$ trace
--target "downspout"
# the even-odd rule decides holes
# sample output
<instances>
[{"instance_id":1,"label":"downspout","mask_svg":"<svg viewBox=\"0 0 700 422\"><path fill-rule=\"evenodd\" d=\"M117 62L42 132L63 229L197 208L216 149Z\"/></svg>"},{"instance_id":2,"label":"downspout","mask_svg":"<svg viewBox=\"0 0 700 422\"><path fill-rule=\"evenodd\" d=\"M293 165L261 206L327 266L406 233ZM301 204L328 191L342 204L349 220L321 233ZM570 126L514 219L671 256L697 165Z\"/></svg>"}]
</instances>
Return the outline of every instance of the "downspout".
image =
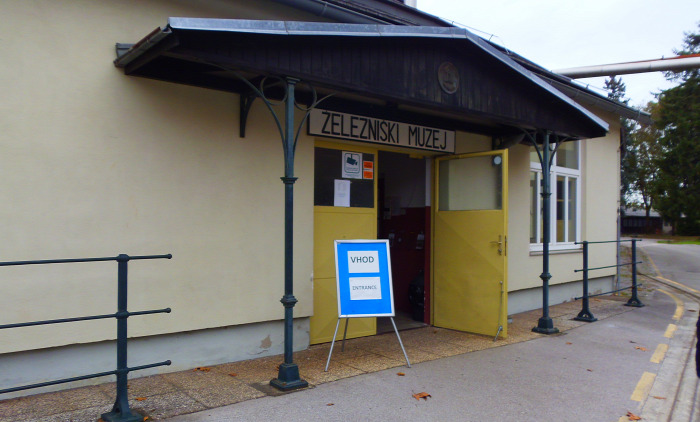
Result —
<instances>
[{"instance_id":1,"label":"downspout","mask_svg":"<svg viewBox=\"0 0 700 422\"><path fill-rule=\"evenodd\" d=\"M620 171L618 174L619 181L618 186L618 196L617 219L617 233L616 238L617 242L616 247L616 274L614 290L620 290L621 264L621 234L623 211L623 200L621 188L622 176L621 176L624 157L626 150L626 138L625 133L622 127L620 127L620 154L619 152L620 162L619 167Z\"/></svg>"}]
</instances>

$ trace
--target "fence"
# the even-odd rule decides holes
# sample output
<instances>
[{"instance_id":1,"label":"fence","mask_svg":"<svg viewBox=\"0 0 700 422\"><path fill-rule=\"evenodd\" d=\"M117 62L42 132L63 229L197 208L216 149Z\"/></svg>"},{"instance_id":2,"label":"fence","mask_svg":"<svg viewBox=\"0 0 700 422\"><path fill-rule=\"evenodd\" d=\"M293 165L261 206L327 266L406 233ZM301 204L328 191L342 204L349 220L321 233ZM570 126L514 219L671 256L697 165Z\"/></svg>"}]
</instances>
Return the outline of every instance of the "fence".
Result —
<instances>
[{"instance_id":1,"label":"fence","mask_svg":"<svg viewBox=\"0 0 700 422\"><path fill-rule=\"evenodd\" d=\"M169 360L161 362L133 367L127 367L127 319L131 316L165 313L171 313L171 308L133 312L127 311L128 264L129 260L170 259L172 255L129 256L125 254L121 254L115 257L64 259L4 262L0 262L0 267L11 266L109 261L118 261L117 312L112 314L108 314L38 321L0 325L0 329L4 329L91 320L117 318L117 369L110 371L91 374L5 389L0 390L0 394L13 392L112 375L116 375L116 399L111 412L100 415L105 422L128 422L143 421L143 416L133 413L129 407L127 385L127 377L129 372L172 364Z\"/></svg>"},{"instance_id":2,"label":"fence","mask_svg":"<svg viewBox=\"0 0 700 422\"><path fill-rule=\"evenodd\" d=\"M575 243L583 245L583 268L575 270L575 272L583 272L583 296L574 299L583 299L581 312L574 319L579 321L592 322L597 320L590 311L589 302L589 298L618 292L632 288L632 296L625 305L627 306L642 307L645 305L638 299L636 264L641 263L637 261L636 254L636 242L641 239L630 239L628 240L600 241L596 242L583 241ZM614 290L607 292L590 295L588 285L589 279L588 275L589 271L626 266L627 265L632 265L632 286ZM627 242L631 242L631 251L632 255L631 262L621 264L599 267L589 268L588 257L588 246L591 244L616 243Z\"/></svg>"}]
</instances>

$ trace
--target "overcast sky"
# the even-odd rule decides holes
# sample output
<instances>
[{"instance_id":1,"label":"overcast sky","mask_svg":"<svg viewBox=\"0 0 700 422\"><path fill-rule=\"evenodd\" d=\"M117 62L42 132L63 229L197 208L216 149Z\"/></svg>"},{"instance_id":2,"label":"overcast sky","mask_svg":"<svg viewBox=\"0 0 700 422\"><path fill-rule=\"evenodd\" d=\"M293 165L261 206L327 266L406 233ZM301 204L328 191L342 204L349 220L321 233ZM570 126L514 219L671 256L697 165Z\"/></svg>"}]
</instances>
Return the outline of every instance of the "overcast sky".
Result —
<instances>
[{"instance_id":1,"label":"overcast sky","mask_svg":"<svg viewBox=\"0 0 700 422\"><path fill-rule=\"evenodd\" d=\"M581 66L606 64L674 56L672 49L681 47L684 32L697 31L697 24L700 20L700 0L487 0L418 0L417 5L420 10L476 30L471 31L487 39L493 34L492 40L550 70ZM667 82L660 72L623 76L631 106L640 106L653 99L652 93L671 87L672 83ZM586 78L578 81L602 88L605 78Z\"/></svg>"}]
</instances>

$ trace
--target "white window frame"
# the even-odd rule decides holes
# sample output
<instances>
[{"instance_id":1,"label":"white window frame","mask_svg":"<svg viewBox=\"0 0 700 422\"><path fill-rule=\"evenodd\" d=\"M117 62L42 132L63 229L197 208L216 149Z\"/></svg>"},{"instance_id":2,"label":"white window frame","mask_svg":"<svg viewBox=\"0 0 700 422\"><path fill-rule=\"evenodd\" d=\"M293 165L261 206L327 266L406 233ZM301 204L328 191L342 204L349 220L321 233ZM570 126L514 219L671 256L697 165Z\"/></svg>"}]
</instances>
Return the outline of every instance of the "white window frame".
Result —
<instances>
[{"instance_id":1,"label":"white window frame","mask_svg":"<svg viewBox=\"0 0 700 422\"><path fill-rule=\"evenodd\" d=\"M581 165L582 150L580 141L573 141L577 143L578 152L577 156L578 158L577 169L556 166L556 153L553 159L551 169L550 183L551 187L550 206L550 250L554 251L575 250L580 249L581 245L576 245L575 242L580 241L581 231L581 208L582 198L581 194L582 188ZM556 242L557 236L556 229L557 221L556 214L558 186L557 181L558 176L565 177L565 182L563 183L564 193L564 221L568 222L569 209L568 204L568 191L569 187L568 180L571 178L576 179L576 211L575 232L574 241ZM530 252L539 252L543 250L543 245L541 237L542 213L542 199L541 195L542 183L542 170L540 162L530 161L530 173L535 173L536 205L537 215L536 213L535 243L530 243ZM564 223L565 239L569 238L568 235L569 225Z\"/></svg>"}]
</instances>

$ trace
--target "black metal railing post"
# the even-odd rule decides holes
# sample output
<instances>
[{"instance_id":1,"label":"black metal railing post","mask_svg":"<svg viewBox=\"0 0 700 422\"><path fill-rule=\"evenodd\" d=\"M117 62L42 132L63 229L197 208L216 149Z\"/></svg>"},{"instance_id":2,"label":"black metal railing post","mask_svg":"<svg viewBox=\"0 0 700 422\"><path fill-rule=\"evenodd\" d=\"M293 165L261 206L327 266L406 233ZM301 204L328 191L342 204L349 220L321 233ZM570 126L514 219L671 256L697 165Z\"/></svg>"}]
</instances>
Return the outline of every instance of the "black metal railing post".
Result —
<instances>
[{"instance_id":1,"label":"black metal railing post","mask_svg":"<svg viewBox=\"0 0 700 422\"><path fill-rule=\"evenodd\" d=\"M587 322L593 322L597 320L597 318L595 318L590 310L589 303L589 287L588 283L589 279L588 274L588 241L582 241L583 250L582 248L583 256L583 304L581 312L573 319L575 320Z\"/></svg>"},{"instance_id":2,"label":"black metal railing post","mask_svg":"<svg viewBox=\"0 0 700 422\"><path fill-rule=\"evenodd\" d=\"M127 363L127 354L128 328L127 321L129 316L127 304L128 292L128 268L129 256L125 254L117 255L118 273L117 311L116 315L117 321L117 357L116 380L116 398L111 412L100 415L104 422L132 422L143 421L143 416L131 412L128 401L127 381L129 369Z\"/></svg>"},{"instance_id":3,"label":"black metal railing post","mask_svg":"<svg viewBox=\"0 0 700 422\"><path fill-rule=\"evenodd\" d=\"M636 255L636 245L637 239L632 239L632 245L631 249L632 257L632 296L624 306L641 307L645 306L638 297L637 280L637 273L636 266L637 262Z\"/></svg>"}]
</instances>

